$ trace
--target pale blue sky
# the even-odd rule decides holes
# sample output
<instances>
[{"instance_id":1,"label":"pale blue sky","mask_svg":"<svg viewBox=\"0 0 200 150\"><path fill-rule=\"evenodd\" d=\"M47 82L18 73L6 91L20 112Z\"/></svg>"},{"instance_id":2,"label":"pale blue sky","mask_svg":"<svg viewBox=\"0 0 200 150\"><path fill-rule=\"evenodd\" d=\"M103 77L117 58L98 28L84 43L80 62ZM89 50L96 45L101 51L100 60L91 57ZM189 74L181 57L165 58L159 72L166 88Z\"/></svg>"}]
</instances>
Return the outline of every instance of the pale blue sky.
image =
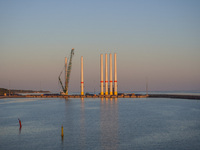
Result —
<instances>
[{"instance_id":1,"label":"pale blue sky","mask_svg":"<svg viewBox=\"0 0 200 150\"><path fill-rule=\"evenodd\" d=\"M200 90L200 0L194 0L105 0L99 1L91 0L77 1L73 0L69 1L59 0L46 0L26 1L28 0L8 1L0 0L0 87L8 88L10 79L11 84L11 88L22 89L40 89L40 83L43 90L59 91L58 76L64 65L64 57L69 55L71 48L75 48L69 92L80 92L80 57L84 56L85 91L99 91L100 81L100 54L111 53L117 52L118 74L118 89L121 91L132 91L145 90L145 80L147 76L149 80L149 90Z\"/></svg>"}]
</instances>

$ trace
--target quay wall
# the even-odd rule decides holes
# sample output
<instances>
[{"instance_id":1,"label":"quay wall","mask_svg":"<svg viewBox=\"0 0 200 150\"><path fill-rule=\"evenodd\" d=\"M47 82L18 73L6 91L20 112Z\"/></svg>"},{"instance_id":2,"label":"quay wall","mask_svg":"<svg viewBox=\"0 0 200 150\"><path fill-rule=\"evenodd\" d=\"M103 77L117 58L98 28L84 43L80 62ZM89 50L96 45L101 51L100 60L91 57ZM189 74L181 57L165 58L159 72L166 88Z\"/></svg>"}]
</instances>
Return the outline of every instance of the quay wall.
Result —
<instances>
[{"instance_id":1,"label":"quay wall","mask_svg":"<svg viewBox=\"0 0 200 150\"><path fill-rule=\"evenodd\" d=\"M135 96L129 95L122 95L124 96L120 95L46 95L48 96L42 95L28 95L25 97L30 98L146 98L149 96L145 95L139 95L137 96L133 95Z\"/></svg>"},{"instance_id":2,"label":"quay wall","mask_svg":"<svg viewBox=\"0 0 200 150\"><path fill-rule=\"evenodd\" d=\"M172 98L183 99L187 99L200 100L200 95L175 95L161 94L157 94L141 95L54 95L48 94L50 95L29 95L21 96L17 95L5 96L0 96L0 99L5 98Z\"/></svg>"},{"instance_id":3,"label":"quay wall","mask_svg":"<svg viewBox=\"0 0 200 150\"><path fill-rule=\"evenodd\" d=\"M200 95L180 95L166 94L149 94L148 97L151 98L170 98L185 99L195 99L193 100L197 99L195 100L200 100Z\"/></svg>"}]
</instances>

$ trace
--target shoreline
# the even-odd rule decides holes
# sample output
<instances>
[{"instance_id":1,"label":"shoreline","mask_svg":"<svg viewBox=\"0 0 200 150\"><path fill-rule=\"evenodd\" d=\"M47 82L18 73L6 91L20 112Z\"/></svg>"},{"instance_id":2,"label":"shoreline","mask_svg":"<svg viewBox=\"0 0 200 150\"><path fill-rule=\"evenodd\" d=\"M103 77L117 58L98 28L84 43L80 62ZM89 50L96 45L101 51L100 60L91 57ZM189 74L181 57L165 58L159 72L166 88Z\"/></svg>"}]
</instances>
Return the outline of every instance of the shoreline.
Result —
<instances>
[{"instance_id":1,"label":"shoreline","mask_svg":"<svg viewBox=\"0 0 200 150\"><path fill-rule=\"evenodd\" d=\"M149 94L149 96L147 97L152 98L168 98L183 99L187 99L200 100L200 95L184 95L170 94Z\"/></svg>"},{"instance_id":2,"label":"shoreline","mask_svg":"<svg viewBox=\"0 0 200 150\"><path fill-rule=\"evenodd\" d=\"M23 95L25 96L18 95L4 96L0 96L0 99L7 98L170 98L181 99L185 99L200 100L200 95L185 95L169 94L154 94L144 95L140 94L136 95L116 95L118 96L112 95L54 95L49 94L47 95Z\"/></svg>"}]
</instances>

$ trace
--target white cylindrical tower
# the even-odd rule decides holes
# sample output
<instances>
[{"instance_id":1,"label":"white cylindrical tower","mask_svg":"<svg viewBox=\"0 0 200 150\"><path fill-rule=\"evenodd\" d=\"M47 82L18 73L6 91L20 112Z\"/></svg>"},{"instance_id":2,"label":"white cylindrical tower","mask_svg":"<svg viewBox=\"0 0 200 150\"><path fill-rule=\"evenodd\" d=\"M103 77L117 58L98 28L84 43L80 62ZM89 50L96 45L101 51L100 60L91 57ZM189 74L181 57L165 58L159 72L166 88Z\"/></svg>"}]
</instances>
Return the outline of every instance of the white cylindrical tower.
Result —
<instances>
[{"instance_id":1,"label":"white cylindrical tower","mask_svg":"<svg viewBox=\"0 0 200 150\"><path fill-rule=\"evenodd\" d=\"M108 95L108 63L107 54L105 54L105 95Z\"/></svg>"},{"instance_id":2,"label":"white cylindrical tower","mask_svg":"<svg viewBox=\"0 0 200 150\"><path fill-rule=\"evenodd\" d=\"M67 61L67 57L65 57L65 90L67 90ZM68 91L66 91L65 95L66 94L68 94Z\"/></svg>"},{"instance_id":3,"label":"white cylindrical tower","mask_svg":"<svg viewBox=\"0 0 200 150\"><path fill-rule=\"evenodd\" d=\"M112 90L113 86L112 83L113 85L112 81L113 83L112 78L112 54L110 52L110 57L109 62L110 60L109 64L110 62L110 95L113 95L113 88Z\"/></svg>"},{"instance_id":4,"label":"white cylindrical tower","mask_svg":"<svg viewBox=\"0 0 200 150\"><path fill-rule=\"evenodd\" d=\"M84 95L84 82L83 69L83 56L81 56L81 95Z\"/></svg>"},{"instance_id":5,"label":"white cylindrical tower","mask_svg":"<svg viewBox=\"0 0 200 150\"><path fill-rule=\"evenodd\" d=\"M116 53L114 53L114 95L117 95L118 94L117 89L117 66Z\"/></svg>"},{"instance_id":6,"label":"white cylindrical tower","mask_svg":"<svg viewBox=\"0 0 200 150\"><path fill-rule=\"evenodd\" d=\"M100 57L100 82L101 90L100 94L103 95L104 95L104 91L103 88L104 90L103 83L104 83L103 78L103 54L101 54Z\"/></svg>"}]
</instances>

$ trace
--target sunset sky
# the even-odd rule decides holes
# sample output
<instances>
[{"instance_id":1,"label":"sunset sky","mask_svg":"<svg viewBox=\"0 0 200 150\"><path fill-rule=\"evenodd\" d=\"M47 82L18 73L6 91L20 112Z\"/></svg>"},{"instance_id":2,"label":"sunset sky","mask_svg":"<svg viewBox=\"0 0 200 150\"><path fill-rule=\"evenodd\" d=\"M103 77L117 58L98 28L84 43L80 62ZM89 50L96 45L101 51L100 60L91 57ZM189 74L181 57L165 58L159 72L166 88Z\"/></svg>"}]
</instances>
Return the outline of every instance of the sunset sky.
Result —
<instances>
[{"instance_id":1,"label":"sunset sky","mask_svg":"<svg viewBox=\"0 0 200 150\"><path fill-rule=\"evenodd\" d=\"M76 49L75 50L69 87L69 92L80 92L80 57L83 56L84 60L84 72L85 92L100 92L100 54L111 53L117 53L118 81L118 91L145 91L145 86L146 78L148 78L149 90L153 91L194 90L200 91L200 0L98 0L36 0L32 1L22 0L0 0L0 88L9 88L9 80L11 89L48 90L55 92L59 92L61 88L58 83L58 77L64 66L64 57L68 57L72 48Z\"/></svg>"}]
</instances>

